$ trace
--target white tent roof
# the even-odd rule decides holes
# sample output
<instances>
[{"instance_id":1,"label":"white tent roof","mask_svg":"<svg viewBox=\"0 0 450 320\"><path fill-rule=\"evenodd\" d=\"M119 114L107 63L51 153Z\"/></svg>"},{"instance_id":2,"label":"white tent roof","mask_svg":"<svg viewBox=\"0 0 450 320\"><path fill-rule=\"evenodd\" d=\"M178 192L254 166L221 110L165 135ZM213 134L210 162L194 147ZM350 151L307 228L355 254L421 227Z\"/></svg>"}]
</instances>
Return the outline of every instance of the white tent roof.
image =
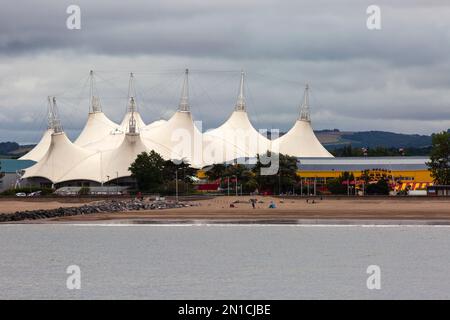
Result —
<instances>
[{"instance_id":1,"label":"white tent roof","mask_svg":"<svg viewBox=\"0 0 450 320\"><path fill-rule=\"evenodd\" d=\"M107 138L111 135L117 135L118 133L122 133L122 127L112 121L103 113L99 98L94 94L95 90L95 82L94 73L91 69L90 74L90 98L88 119L82 131L74 143L77 145L93 150L103 150L114 147L117 147L118 144L104 143L104 140L112 140Z\"/></svg>"},{"instance_id":2,"label":"white tent roof","mask_svg":"<svg viewBox=\"0 0 450 320\"><path fill-rule=\"evenodd\" d=\"M51 136L53 132L53 129L49 128L44 133L41 139L35 147L27 153L21 157L20 156L20 160L32 160L37 162L42 159L48 150L50 146L51 140Z\"/></svg>"},{"instance_id":3,"label":"white tent roof","mask_svg":"<svg viewBox=\"0 0 450 320\"><path fill-rule=\"evenodd\" d=\"M74 143L78 145L83 147L87 147L93 144L93 142L98 142L104 140L108 135L116 133L120 130L120 126L109 119L107 117L103 112L93 112L89 113L87 122L83 130Z\"/></svg>"},{"instance_id":4,"label":"white tent roof","mask_svg":"<svg viewBox=\"0 0 450 320\"><path fill-rule=\"evenodd\" d=\"M89 114L88 122L80 136L75 143L89 150L102 151L112 150L120 146L120 145L124 139L125 133L129 131L129 124L132 117L135 119L136 126L138 129L146 127L140 115L136 110L136 106L134 98L130 97L127 111L120 125L116 124L108 119L102 112L93 112Z\"/></svg>"},{"instance_id":5,"label":"white tent roof","mask_svg":"<svg viewBox=\"0 0 450 320\"><path fill-rule=\"evenodd\" d=\"M144 129L146 126L140 115L137 111L131 112L132 111L128 111L125 115L121 123L121 127L124 132L127 132L129 128L128 129L129 123L133 112L136 122L136 125L138 129Z\"/></svg>"},{"instance_id":6,"label":"white tent roof","mask_svg":"<svg viewBox=\"0 0 450 320\"><path fill-rule=\"evenodd\" d=\"M31 150L20 158L20 160L27 160L38 161L43 158L47 151L50 146L51 140L51 136L54 131L53 129L54 125L54 121L53 102L50 97L48 97L47 116L47 128L37 145Z\"/></svg>"},{"instance_id":7,"label":"white tent roof","mask_svg":"<svg viewBox=\"0 0 450 320\"><path fill-rule=\"evenodd\" d=\"M272 142L272 151L279 153L297 157L334 157L322 145L315 135L311 125L311 122L309 110L309 105L308 86L306 86L303 105L302 104L300 115L293 127L285 134Z\"/></svg>"},{"instance_id":8,"label":"white tent roof","mask_svg":"<svg viewBox=\"0 0 450 320\"><path fill-rule=\"evenodd\" d=\"M138 111L137 103L135 98L136 94L134 83L135 81L133 73L130 73L129 85L128 92L128 102L127 111L121 123L122 130L125 132L129 132L130 119L134 116L135 123L138 130L143 129L146 125L142 119Z\"/></svg>"},{"instance_id":9,"label":"white tent roof","mask_svg":"<svg viewBox=\"0 0 450 320\"><path fill-rule=\"evenodd\" d=\"M71 142L63 131L58 116L55 99L49 101L49 128L35 148L21 158L37 161L37 163L26 170L23 178L42 177L56 183L74 180L88 180L103 183L116 178L130 175L128 168L141 152L155 150L166 160L186 160L194 167L199 168L210 164L227 162L235 159L252 158L269 150L297 157L333 157L319 142L312 129L309 111L308 86L305 91L305 96L299 117L292 128L283 136L275 140L271 141L258 132L252 125L247 114L244 93L244 73L241 74L239 93L235 109L227 121L217 128L203 134L194 124L189 104L188 70L187 69L178 110L169 120L158 120L146 126L138 112L132 92L132 75L130 79L129 102L126 114L120 125L115 124L102 112L97 99L92 95L91 108L86 125L75 143Z\"/></svg>"},{"instance_id":10,"label":"white tent roof","mask_svg":"<svg viewBox=\"0 0 450 320\"><path fill-rule=\"evenodd\" d=\"M146 144L153 146L155 151L159 153L165 160L185 160L195 167L202 167L203 163L202 156L202 134L194 124L190 110L189 104L188 81L188 70L186 70L182 93L179 105L179 110L167 121L155 126L148 126L142 133L143 139Z\"/></svg>"},{"instance_id":11,"label":"white tent roof","mask_svg":"<svg viewBox=\"0 0 450 320\"><path fill-rule=\"evenodd\" d=\"M131 113L129 128L129 132L122 135L122 143L116 148L101 152L98 152L86 158L71 169L69 173L60 178L57 182L69 181L78 179L95 181L103 183L116 178L125 177L131 174L128 169L135 160L138 154L149 151L157 147L151 144L147 145L142 141L141 136L136 129L136 121Z\"/></svg>"},{"instance_id":12,"label":"white tent roof","mask_svg":"<svg viewBox=\"0 0 450 320\"><path fill-rule=\"evenodd\" d=\"M156 127L164 124L167 123L167 120L161 119L159 120L153 121L153 122L147 125L144 129L144 130L147 129Z\"/></svg>"},{"instance_id":13,"label":"white tent roof","mask_svg":"<svg viewBox=\"0 0 450 320\"><path fill-rule=\"evenodd\" d=\"M204 156L205 160L208 164L215 163L219 163L243 157L254 157L259 153L264 153L269 150L271 142L253 127L248 117L246 110L244 91L244 74L242 71L239 93L235 109L227 121L219 127L204 133L205 149Z\"/></svg>"},{"instance_id":14,"label":"white tent roof","mask_svg":"<svg viewBox=\"0 0 450 320\"><path fill-rule=\"evenodd\" d=\"M53 182L57 182L70 172L72 171L74 167L82 161L95 153L94 151L89 151L74 144L69 140L64 132L58 132L51 135L51 141L49 149L41 160L31 167L26 170L23 178L36 177L43 177ZM92 168L92 171L97 171L97 168Z\"/></svg>"},{"instance_id":15,"label":"white tent roof","mask_svg":"<svg viewBox=\"0 0 450 320\"><path fill-rule=\"evenodd\" d=\"M193 167L200 167L203 165L202 156L202 134L194 124L191 113L188 111L177 111L168 121L158 126L149 128L142 132L143 139L146 144L153 146L153 150L159 153L164 159L169 160L169 159L176 160L186 159Z\"/></svg>"},{"instance_id":16,"label":"white tent roof","mask_svg":"<svg viewBox=\"0 0 450 320\"><path fill-rule=\"evenodd\" d=\"M272 151L279 153L297 157L334 157L322 145L315 135L309 121L301 120L299 119L287 133L272 142Z\"/></svg>"},{"instance_id":17,"label":"white tent roof","mask_svg":"<svg viewBox=\"0 0 450 320\"><path fill-rule=\"evenodd\" d=\"M138 154L148 151L151 149L143 143L139 134L126 133L122 142L118 148L102 152L97 152L86 158L77 164L65 175L55 182L61 182L81 179L86 180L96 181L100 183L104 183L114 179L132 175L131 174L128 169L135 160Z\"/></svg>"},{"instance_id":18,"label":"white tent roof","mask_svg":"<svg viewBox=\"0 0 450 320\"><path fill-rule=\"evenodd\" d=\"M104 154L102 161L103 173L103 180L109 176L109 180L119 177L124 177L132 175L128 169L135 160L140 153L149 151L150 148L143 142L139 133L133 134L127 133L121 145L116 149L110 151Z\"/></svg>"}]
</instances>

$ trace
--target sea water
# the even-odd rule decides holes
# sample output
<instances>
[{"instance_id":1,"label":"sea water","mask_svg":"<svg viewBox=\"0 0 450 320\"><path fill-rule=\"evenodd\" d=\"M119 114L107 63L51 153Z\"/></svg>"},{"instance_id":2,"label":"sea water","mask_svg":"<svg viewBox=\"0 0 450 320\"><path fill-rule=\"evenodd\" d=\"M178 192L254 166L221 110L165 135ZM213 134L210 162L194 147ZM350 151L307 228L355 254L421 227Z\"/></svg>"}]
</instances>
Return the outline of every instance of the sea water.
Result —
<instances>
[{"instance_id":1,"label":"sea water","mask_svg":"<svg viewBox=\"0 0 450 320\"><path fill-rule=\"evenodd\" d=\"M0 225L0 299L7 299L202 299L411 299L421 298L450 299L450 228L445 226L329 226L275 225L83 225L53 224L25 225ZM368 289L368 266L379 266L380 289ZM69 289L68 278L73 276L68 266L78 266L80 289Z\"/></svg>"}]
</instances>

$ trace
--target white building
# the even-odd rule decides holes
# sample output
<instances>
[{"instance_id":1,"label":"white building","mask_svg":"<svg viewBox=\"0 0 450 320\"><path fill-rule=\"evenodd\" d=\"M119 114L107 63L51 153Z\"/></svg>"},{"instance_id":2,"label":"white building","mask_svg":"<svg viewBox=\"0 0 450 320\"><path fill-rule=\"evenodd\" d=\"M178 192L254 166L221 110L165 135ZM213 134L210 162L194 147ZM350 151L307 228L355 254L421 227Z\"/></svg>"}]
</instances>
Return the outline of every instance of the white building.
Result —
<instances>
[{"instance_id":1,"label":"white building","mask_svg":"<svg viewBox=\"0 0 450 320\"><path fill-rule=\"evenodd\" d=\"M230 117L218 128L202 133L194 123L189 102L189 74L186 68L178 111L168 120L158 120L146 126L139 113L135 97L132 73L130 78L128 104L126 112L120 125L113 122L103 113L98 96L94 96L93 74L91 71L91 91L90 108L86 124L76 141L72 143L64 132L60 122L55 98L49 101L49 116L48 127L41 140L35 148L21 158L38 162L26 170L23 178L33 179L40 183L65 185L85 183L94 184L117 183L117 180L128 181L131 174L128 169L139 153L154 150L167 160L175 160L188 162L194 167L199 168L216 163L221 163L243 158L253 158L269 150L297 157L333 157L320 143L313 132L309 112L308 86L305 91L305 96L300 115L291 130L281 137L272 141L268 139L254 128L248 117L244 91L245 75L242 71L236 105Z\"/></svg>"}]
</instances>

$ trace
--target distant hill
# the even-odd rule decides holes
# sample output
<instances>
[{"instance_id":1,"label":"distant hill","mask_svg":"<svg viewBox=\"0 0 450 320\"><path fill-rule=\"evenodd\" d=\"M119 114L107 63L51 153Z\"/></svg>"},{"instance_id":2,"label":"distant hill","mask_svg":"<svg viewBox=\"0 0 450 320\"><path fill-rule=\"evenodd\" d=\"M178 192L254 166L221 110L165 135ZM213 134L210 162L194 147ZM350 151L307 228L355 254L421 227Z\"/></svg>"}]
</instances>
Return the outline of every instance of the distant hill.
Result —
<instances>
[{"instance_id":1,"label":"distant hill","mask_svg":"<svg viewBox=\"0 0 450 320\"><path fill-rule=\"evenodd\" d=\"M3 158L17 158L23 155L33 148L35 146L33 145L22 145L22 146L15 142L0 142L0 157Z\"/></svg>"},{"instance_id":2,"label":"distant hill","mask_svg":"<svg viewBox=\"0 0 450 320\"><path fill-rule=\"evenodd\" d=\"M431 136L427 135L409 134L404 134L381 131L371 131L353 132L333 130L323 130L321 131L315 131L318 138L327 149L331 149L341 148L346 145L351 145L354 147L360 147L373 148L377 147L394 148L423 148L431 146Z\"/></svg>"}]
</instances>

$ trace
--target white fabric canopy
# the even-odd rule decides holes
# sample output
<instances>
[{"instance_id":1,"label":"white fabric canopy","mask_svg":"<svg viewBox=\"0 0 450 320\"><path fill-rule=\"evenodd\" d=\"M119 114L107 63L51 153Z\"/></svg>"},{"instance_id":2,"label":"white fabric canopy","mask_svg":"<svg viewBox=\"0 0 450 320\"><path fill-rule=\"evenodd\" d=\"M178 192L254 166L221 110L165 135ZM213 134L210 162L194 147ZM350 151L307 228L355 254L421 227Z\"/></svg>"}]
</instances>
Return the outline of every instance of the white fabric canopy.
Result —
<instances>
[{"instance_id":1,"label":"white fabric canopy","mask_svg":"<svg viewBox=\"0 0 450 320\"><path fill-rule=\"evenodd\" d=\"M53 182L57 182L62 179L65 175L69 174L75 166L87 158L96 153L94 152L80 147L74 144L69 140L64 132L60 132L51 134L51 141L50 146L43 158L36 164L26 170L23 178L36 177L43 177ZM94 178L98 177L98 168L93 168L88 172L84 173L78 179L97 180Z\"/></svg>"},{"instance_id":2,"label":"white fabric canopy","mask_svg":"<svg viewBox=\"0 0 450 320\"><path fill-rule=\"evenodd\" d=\"M310 121L302 120L299 119L289 131L285 134L272 142L272 151L279 153L297 157L334 157L322 145L313 132Z\"/></svg>"},{"instance_id":3,"label":"white fabric canopy","mask_svg":"<svg viewBox=\"0 0 450 320\"><path fill-rule=\"evenodd\" d=\"M246 110L246 104L244 90L245 73L242 70L238 96L234 111L226 122L219 127L215 129L205 132L204 137L204 161L209 164L226 162L238 158L256 157L256 155L267 152L270 148L271 141L266 138L253 127L248 117Z\"/></svg>"},{"instance_id":4,"label":"white fabric canopy","mask_svg":"<svg viewBox=\"0 0 450 320\"><path fill-rule=\"evenodd\" d=\"M53 132L53 129L47 129L44 133L41 139L35 147L27 153L18 159L23 160L32 160L37 162L42 159L48 150L50 146L51 140L51 136Z\"/></svg>"},{"instance_id":5,"label":"white fabric canopy","mask_svg":"<svg viewBox=\"0 0 450 320\"><path fill-rule=\"evenodd\" d=\"M314 133L311 123L309 104L309 85L306 85L304 93L304 99L300 109L300 113L299 117L292 128L284 135L272 141L272 151L283 154L296 157L334 157L322 145Z\"/></svg>"},{"instance_id":6,"label":"white fabric canopy","mask_svg":"<svg viewBox=\"0 0 450 320\"><path fill-rule=\"evenodd\" d=\"M101 152L97 152L84 159L78 163L56 182L61 182L75 180L89 180L101 183L105 183L116 178L127 177L131 175L131 173L128 169L140 153L149 151L152 147L145 145L138 133L134 134L128 133L124 135L123 140L119 147L115 149Z\"/></svg>"},{"instance_id":7,"label":"white fabric canopy","mask_svg":"<svg viewBox=\"0 0 450 320\"><path fill-rule=\"evenodd\" d=\"M333 157L330 153L323 147L312 130L309 111L308 86L305 90L305 97L299 118L291 129L284 136L272 141L266 138L252 126L246 111L244 92L244 73L242 73L236 107L228 120L219 127L203 134L194 124L189 104L188 77L187 69L178 110L169 120L158 120L146 126L137 110L134 97L129 97L129 108L120 125L108 119L99 107L98 101L93 98L93 107L86 124L79 137L72 143L63 131L57 116L56 100L50 101L50 112L49 127L36 147L21 158L37 161L35 165L27 169L23 178L42 177L56 183L77 180L87 180L103 183L113 179L130 176L129 167L140 153L153 150L167 160L184 160L197 169L215 163L222 163L241 158L253 158L270 150L275 152L297 157Z\"/></svg>"},{"instance_id":8,"label":"white fabric canopy","mask_svg":"<svg viewBox=\"0 0 450 320\"><path fill-rule=\"evenodd\" d=\"M194 124L190 111L177 111L169 120L157 126L151 127L147 127L145 131L142 132L143 141L148 145L153 146L155 151L159 153L164 159L185 160L195 167L199 167L203 166L202 153L202 134Z\"/></svg>"},{"instance_id":9,"label":"white fabric canopy","mask_svg":"<svg viewBox=\"0 0 450 320\"><path fill-rule=\"evenodd\" d=\"M146 125L142 119L140 114L136 111L132 112L128 111L125 115L121 123L121 127L124 132L128 132L130 120L133 113L134 118L136 122L136 127L140 130L145 128L147 126Z\"/></svg>"},{"instance_id":10,"label":"white fabric canopy","mask_svg":"<svg viewBox=\"0 0 450 320\"><path fill-rule=\"evenodd\" d=\"M204 156L205 162L211 163L221 163L238 158L249 157L254 157L258 154L264 153L271 149L271 142L254 128L251 123L245 110L235 110L227 121L219 127L204 133L204 147L205 145Z\"/></svg>"},{"instance_id":11,"label":"white fabric canopy","mask_svg":"<svg viewBox=\"0 0 450 320\"><path fill-rule=\"evenodd\" d=\"M105 139L108 135L116 133L121 130L120 126L109 119L107 117L103 112L90 112L85 126L81 133L75 141L74 143L80 146L84 147L95 144L95 142L100 142Z\"/></svg>"}]
</instances>

